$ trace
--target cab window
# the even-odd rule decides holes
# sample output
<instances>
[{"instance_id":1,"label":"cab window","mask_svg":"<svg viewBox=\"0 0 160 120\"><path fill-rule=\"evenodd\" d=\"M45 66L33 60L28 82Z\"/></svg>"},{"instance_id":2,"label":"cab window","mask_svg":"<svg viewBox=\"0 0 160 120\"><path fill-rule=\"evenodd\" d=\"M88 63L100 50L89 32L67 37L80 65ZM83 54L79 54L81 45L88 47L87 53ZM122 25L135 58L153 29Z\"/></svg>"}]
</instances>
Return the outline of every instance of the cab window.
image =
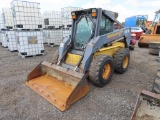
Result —
<instances>
[{"instance_id":1,"label":"cab window","mask_svg":"<svg viewBox=\"0 0 160 120\"><path fill-rule=\"evenodd\" d=\"M100 35L103 35L108 33L113 32L113 24L114 22L110 19L109 18L104 16L103 14L102 17L102 18L100 22Z\"/></svg>"}]
</instances>

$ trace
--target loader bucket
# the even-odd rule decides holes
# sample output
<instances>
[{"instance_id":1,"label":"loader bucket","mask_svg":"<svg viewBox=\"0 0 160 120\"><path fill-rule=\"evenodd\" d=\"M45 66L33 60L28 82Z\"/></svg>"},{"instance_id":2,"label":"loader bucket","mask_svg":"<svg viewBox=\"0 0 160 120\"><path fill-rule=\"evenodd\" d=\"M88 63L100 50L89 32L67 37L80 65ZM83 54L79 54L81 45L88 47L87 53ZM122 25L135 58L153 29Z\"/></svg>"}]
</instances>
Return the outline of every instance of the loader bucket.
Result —
<instances>
[{"instance_id":1,"label":"loader bucket","mask_svg":"<svg viewBox=\"0 0 160 120\"><path fill-rule=\"evenodd\" d=\"M149 47L149 43L152 42L160 42L160 35L154 34L155 35L149 34L145 34L141 35L141 36L139 40L138 45L140 47Z\"/></svg>"},{"instance_id":2,"label":"loader bucket","mask_svg":"<svg viewBox=\"0 0 160 120\"><path fill-rule=\"evenodd\" d=\"M89 87L86 79L86 75L70 70L67 69L60 66L54 65L54 64L44 61L36 67L28 76L26 83L26 85L27 85L43 97L59 109L59 110L64 111L70 107L70 105L77 101L88 93L89 89Z\"/></svg>"},{"instance_id":3,"label":"loader bucket","mask_svg":"<svg viewBox=\"0 0 160 120\"><path fill-rule=\"evenodd\" d=\"M153 93L145 90L141 90L143 91L139 94L136 105L132 114L130 120L160 120L160 95L158 94Z\"/></svg>"}]
</instances>

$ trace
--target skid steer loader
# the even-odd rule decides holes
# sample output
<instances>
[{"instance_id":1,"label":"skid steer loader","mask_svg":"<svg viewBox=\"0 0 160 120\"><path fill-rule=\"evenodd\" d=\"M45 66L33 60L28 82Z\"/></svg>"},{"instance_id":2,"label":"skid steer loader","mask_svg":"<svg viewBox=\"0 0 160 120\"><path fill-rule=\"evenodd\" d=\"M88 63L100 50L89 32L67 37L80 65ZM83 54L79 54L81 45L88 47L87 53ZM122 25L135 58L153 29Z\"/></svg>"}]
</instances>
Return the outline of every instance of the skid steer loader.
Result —
<instances>
[{"instance_id":1,"label":"skid steer loader","mask_svg":"<svg viewBox=\"0 0 160 120\"><path fill-rule=\"evenodd\" d=\"M96 85L101 87L109 83L112 77L114 71L118 73L122 74L128 69L130 57L129 48L131 40L130 28L124 28L114 31L113 26L115 22L121 24L117 21L118 13L105 10L98 8L89 8L91 9L86 9L72 12L71 14L73 19L72 26L72 32L70 38L64 38L63 43L60 43L59 50L55 52L52 63L45 61L41 62L28 76L26 83L27 85L47 100L55 106L62 111L64 111L69 108L71 104L72 104L83 97L89 92L89 88L87 78Z\"/></svg>"},{"instance_id":2,"label":"skid steer loader","mask_svg":"<svg viewBox=\"0 0 160 120\"><path fill-rule=\"evenodd\" d=\"M146 21L145 23L147 30L145 34L141 35L140 40L139 38L138 46L141 47L149 47L149 43L152 42L160 42L160 10L158 11L157 11L154 19L152 23L150 24L149 25Z\"/></svg>"}]
</instances>

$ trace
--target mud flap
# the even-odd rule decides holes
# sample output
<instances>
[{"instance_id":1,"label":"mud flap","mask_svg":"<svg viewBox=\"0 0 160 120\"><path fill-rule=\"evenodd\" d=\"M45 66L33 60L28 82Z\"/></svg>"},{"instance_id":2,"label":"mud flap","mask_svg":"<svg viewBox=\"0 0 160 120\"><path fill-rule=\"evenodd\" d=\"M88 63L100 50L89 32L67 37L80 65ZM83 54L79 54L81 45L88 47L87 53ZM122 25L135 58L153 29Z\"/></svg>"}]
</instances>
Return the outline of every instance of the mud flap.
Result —
<instances>
[{"instance_id":1,"label":"mud flap","mask_svg":"<svg viewBox=\"0 0 160 120\"><path fill-rule=\"evenodd\" d=\"M154 35L148 34L145 34L141 35L141 36L139 40L138 45L140 47L149 47L149 43L152 42L160 42L160 35Z\"/></svg>"},{"instance_id":2,"label":"mud flap","mask_svg":"<svg viewBox=\"0 0 160 120\"><path fill-rule=\"evenodd\" d=\"M54 64L44 61L36 67L28 76L26 83L26 85L27 85L43 97L59 109L59 110L64 111L69 108L71 104L72 104L83 97L88 93L89 89L88 83L87 82L86 77L84 74L69 70L60 66L54 65Z\"/></svg>"}]
</instances>

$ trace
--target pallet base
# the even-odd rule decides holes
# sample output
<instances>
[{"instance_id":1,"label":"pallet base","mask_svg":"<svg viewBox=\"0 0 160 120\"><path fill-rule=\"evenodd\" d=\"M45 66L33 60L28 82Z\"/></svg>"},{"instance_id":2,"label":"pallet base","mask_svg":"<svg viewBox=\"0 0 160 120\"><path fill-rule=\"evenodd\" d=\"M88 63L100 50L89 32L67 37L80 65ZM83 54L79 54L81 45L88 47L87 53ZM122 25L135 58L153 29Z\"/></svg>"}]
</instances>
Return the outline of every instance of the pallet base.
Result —
<instances>
[{"instance_id":1,"label":"pallet base","mask_svg":"<svg viewBox=\"0 0 160 120\"><path fill-rule=\"evenodd\" d=\"M8 48L8 46L1 46L4 48Z\"/></svg>"},{"instance_id":2,"label":"pallet base","mask_svg":"<svg viewBox=\"0 0 160 120\"><path fill-rule=\"evenodd\" d=\"M46 45L50 47L55 47L60 45L56 45L53 43L47 43Z\"/></svg>"},{"instance_id":3,"label":"pallet base","mask_svg":"<svg viewBox=\"0 0 160 120\"><path fill-rule=\"evenodd\" d=\"M41 56L46 54L44 53L43 53L35 55L23 55L19 53L18 52L18 56L22 58L22 59L32 57Z\"/></svg>"},{"instance_id":4,"label":"pallet base","mask_svg":"<svg viewBox=\"0 0 160 120\"><path fill-rule=\"evenodd\" d=\"M19 28L14 30L25 31L41 31L42 29L43 28L35 29L21 29Z\"/></svg>"},{"instance_id":5,"label":"pallet base","mask_svg":"<svg viewBox=\"0 0 160 120\"><path fill-rule=\"evenodd\" d=\"M55 47L59 45L57 45L48 45L51 47Z\"/></svg>"},{"instance_id":6,"label":"pallet base","mask_svg":"<svg viewBox=\"0 0 160 120\"><path fill-rule=\"evenodd\" d=\"M8 50L11 52L18 52L18 50Z\"/></svg>"}]
</instances>

